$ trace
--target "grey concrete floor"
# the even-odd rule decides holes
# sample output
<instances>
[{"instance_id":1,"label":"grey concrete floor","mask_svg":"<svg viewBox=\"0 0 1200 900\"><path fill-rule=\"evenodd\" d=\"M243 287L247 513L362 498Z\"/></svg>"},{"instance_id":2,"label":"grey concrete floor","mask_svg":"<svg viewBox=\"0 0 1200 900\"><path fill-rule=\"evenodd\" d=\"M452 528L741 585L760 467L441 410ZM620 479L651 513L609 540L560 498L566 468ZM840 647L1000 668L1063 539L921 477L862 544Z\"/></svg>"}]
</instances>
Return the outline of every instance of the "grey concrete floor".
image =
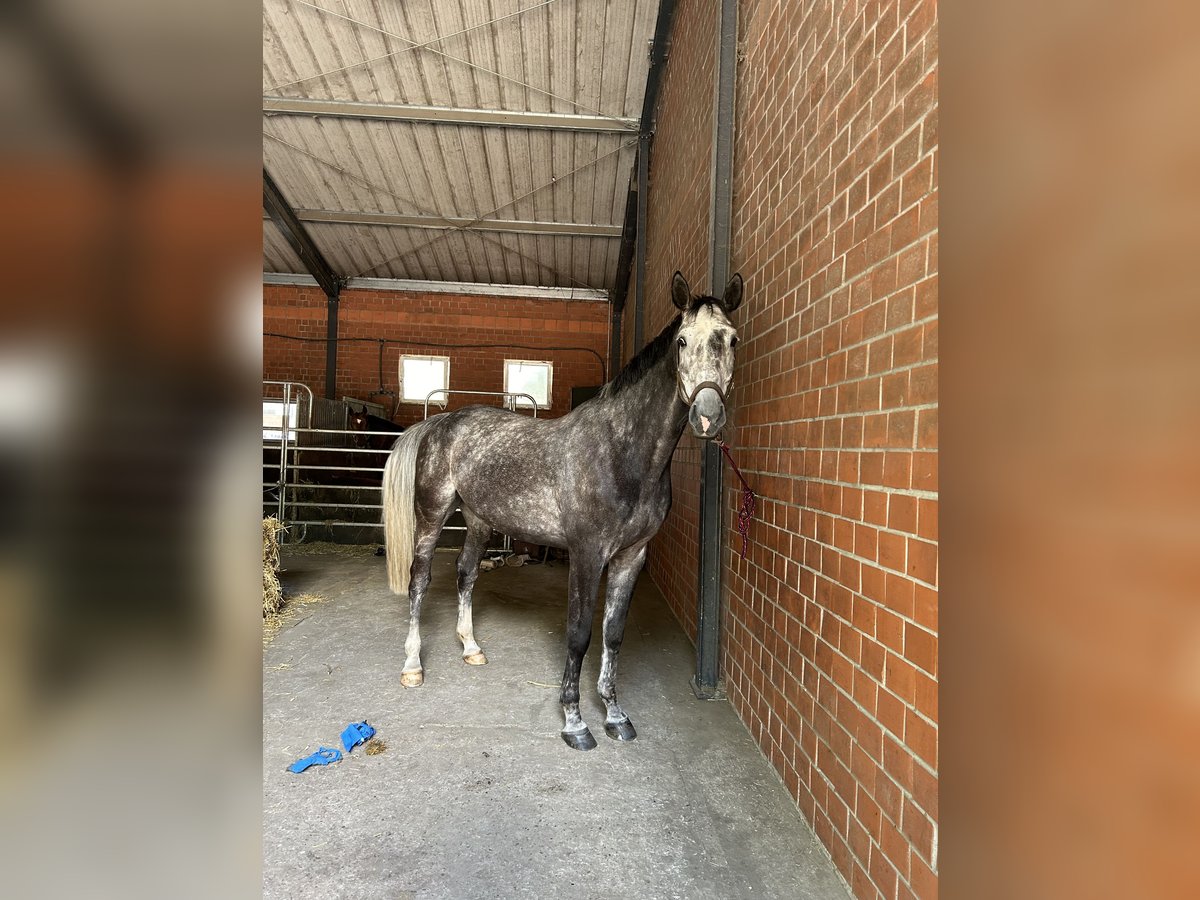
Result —
<instances>
[{"instance_id":1,"label":"grey concrete floor","mask_svg":"<svg viewBox=\"0 0 1200 900\"><path fill-rule=\"evenodd\" d=\"M411 690L399 685L408 609L387 591L383 560L367 552L359 556L284 554L284 590L318 592L329 601L303 608L264 653L264 896L270 898L725 898L848 898L848 893L783 787L726 702L697 702L689 688L694 651L649 579L641 577L628 622L618 680L622 702L638 730L638 740L623 745L604 736L602 704L595 692L599 655L598 625L583 671L581 707L600 746L584 754L562 743L558 686L564 661L566 565L511 567L481 574L475 593L475 633L490 662L481 668L465 666L455 633L454 552L439 551L422 624L425 685ZM292 775L285 767L322 745L334 747L345 724L366 719L389 748L370 757L360 747L335 764Z\"/></svg>"}]
</instances>

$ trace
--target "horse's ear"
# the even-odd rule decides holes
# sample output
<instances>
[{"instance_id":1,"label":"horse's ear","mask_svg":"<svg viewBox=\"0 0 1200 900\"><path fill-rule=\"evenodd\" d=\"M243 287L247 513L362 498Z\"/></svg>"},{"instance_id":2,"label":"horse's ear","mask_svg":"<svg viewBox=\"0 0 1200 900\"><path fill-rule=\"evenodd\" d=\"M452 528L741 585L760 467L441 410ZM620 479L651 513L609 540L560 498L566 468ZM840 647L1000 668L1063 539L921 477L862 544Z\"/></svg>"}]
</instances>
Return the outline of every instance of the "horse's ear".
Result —
<instances>
[{"instance_id":1,"label":"horse's ear","mask_svg":"<svg viewBox=\"0 0 1200 900\"><path fill-rule=\"evenodd\" d=\"M726 314L730 314L739 306L742 301L743 295L743 280L740 274L735 274L731 279L725 289L721 302L721 306Z\"/></svg>"},{"instance_id":2,"label":"horse's ear","mask_svg":"<svg viewBox=\"0 0 1200 900\"><path fill-rule=\"evenodd\" d=\"M672 298L675 306L681 310L687 310L690 304L691 298L691 292L687 282L681 272L676 271L672 279L671 286Z\"/></svg>"}]
</instances>

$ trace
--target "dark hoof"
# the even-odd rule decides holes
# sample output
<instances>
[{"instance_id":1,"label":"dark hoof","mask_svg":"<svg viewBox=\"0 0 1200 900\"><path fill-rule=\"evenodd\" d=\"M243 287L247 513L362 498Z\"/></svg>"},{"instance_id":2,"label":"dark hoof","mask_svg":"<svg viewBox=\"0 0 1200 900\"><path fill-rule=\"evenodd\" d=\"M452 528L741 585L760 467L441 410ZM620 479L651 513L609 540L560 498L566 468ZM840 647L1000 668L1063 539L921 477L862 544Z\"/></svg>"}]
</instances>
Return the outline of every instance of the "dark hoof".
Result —
<instances>
[{"instance_id":1,"label":"dark hoof","mask_svg":"<svg viewBox=\"0 0 1200 900\"><path fill-rule=\"evenodd\" d=\"M564 742L573 749L584 751L592 750L597 746L596 742L590 731L586 728L578 732L561 732L561 736Z\"/></svg>"},{"instance_id":2,"label":"dark hoof","mask_svg":"<svg viewBox=\"0 0 1200 900\"><path fill-rule=\"evenodd\" d=\"M605 722L605 732L611 738L624 742L633 741L637 736L636 731L630 720L627 718L617 722Z\"/></svg>"}]
</instances>

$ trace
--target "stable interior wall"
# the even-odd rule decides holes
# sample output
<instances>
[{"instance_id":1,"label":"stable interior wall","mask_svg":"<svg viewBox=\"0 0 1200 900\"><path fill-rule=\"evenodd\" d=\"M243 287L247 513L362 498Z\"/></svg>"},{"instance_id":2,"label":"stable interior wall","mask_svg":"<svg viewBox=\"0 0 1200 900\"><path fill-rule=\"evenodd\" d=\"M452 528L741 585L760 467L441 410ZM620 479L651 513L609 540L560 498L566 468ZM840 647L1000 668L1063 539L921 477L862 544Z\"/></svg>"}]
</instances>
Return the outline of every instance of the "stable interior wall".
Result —
<instances>
[{"instance_id":1,"label":"stable interior wall","mask_svg":"<svg viewBox=\"0 0 1200 900\"><path fill-rule=\"evenodd\" d=\"M724 506L722 673L729 699L858 898L937 896L938 743L938 404L938 142L936 2L746 2L740 2L731 269L746 278L745 302L733 317L741 335L728 439L739 465L760 496L748 557L739 559L737 481L726 468ZM697 291L721 291L708 283L713 89L718 3L678 4L656 121L648 195L646 338L651 339L674 315L668 278L678 267ZM647 569L691 638L696 637L699 445L685 433L673 464L674 509L651 548ZM632 292L624 320L625 358L632 354Z\"/></svg>"},{"instance_id":2,"label":"stable interior wall","mask_svg":"<svg viewBox=\"0 0 1200 900\"><path fill-rule=\"evenodd\" d=\"M569 412L572 387L598 386L605 383L609 335L609 305L606 301L549 299L354 289L342 291L339 302L336 396L382 403L396 423L407 426L423 418L422 403L395 402L400 389L398 371L401 354L449 356L451 390L504 391L503 364L505 359L547 360L553 363L551 409L538 411L539 416L557 417ZM264 328L263 379L300 381L311 388L316 396L324 396L326 364L326 297L318 287L264 284L263 317ZM471 404L500 405L499 397L450 395L448 410ZM384 341L381 363L379 341Z\"/></svg>"}]
</instances>

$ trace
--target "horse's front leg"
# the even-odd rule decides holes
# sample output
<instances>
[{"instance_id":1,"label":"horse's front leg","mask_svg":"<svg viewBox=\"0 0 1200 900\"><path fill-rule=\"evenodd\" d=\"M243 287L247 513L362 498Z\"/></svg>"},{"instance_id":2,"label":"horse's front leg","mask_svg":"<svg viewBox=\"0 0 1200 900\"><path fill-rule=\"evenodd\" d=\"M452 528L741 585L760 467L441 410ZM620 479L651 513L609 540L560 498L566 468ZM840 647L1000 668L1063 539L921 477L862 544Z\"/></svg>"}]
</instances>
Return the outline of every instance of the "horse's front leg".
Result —
<instances>
[{"instance_id":1,"label":"horse's front leg","mask_svg":"<svg viewBox=\"0 0 1200 900\"><path fill-rule=\"evenodd\" d=\"M560 697L563 708L565 722L561 737L572 749L589 750L596 746L596 742L582 719L579 708L579 682L582 663L590 642L592 624L603 561L597 554L572 548L570 564L567 627L567 656Z\"/></svg>"},{"instance_id":2,"label":"horse's front leg","mask_svg":"<svg viewBox=\"0 0 1200 900\"><path fill-rule=\"evenodd\" d=\"M609 562L603 630L604 646L600 673L597 688L606 706L605 732L609 737L622 741L633 741L636 737L636 732L628 716L618 703L615 685L618 654L621 646L632 592L646 557L646 543L622 550Z\"/></svg>"}]
</instances>

